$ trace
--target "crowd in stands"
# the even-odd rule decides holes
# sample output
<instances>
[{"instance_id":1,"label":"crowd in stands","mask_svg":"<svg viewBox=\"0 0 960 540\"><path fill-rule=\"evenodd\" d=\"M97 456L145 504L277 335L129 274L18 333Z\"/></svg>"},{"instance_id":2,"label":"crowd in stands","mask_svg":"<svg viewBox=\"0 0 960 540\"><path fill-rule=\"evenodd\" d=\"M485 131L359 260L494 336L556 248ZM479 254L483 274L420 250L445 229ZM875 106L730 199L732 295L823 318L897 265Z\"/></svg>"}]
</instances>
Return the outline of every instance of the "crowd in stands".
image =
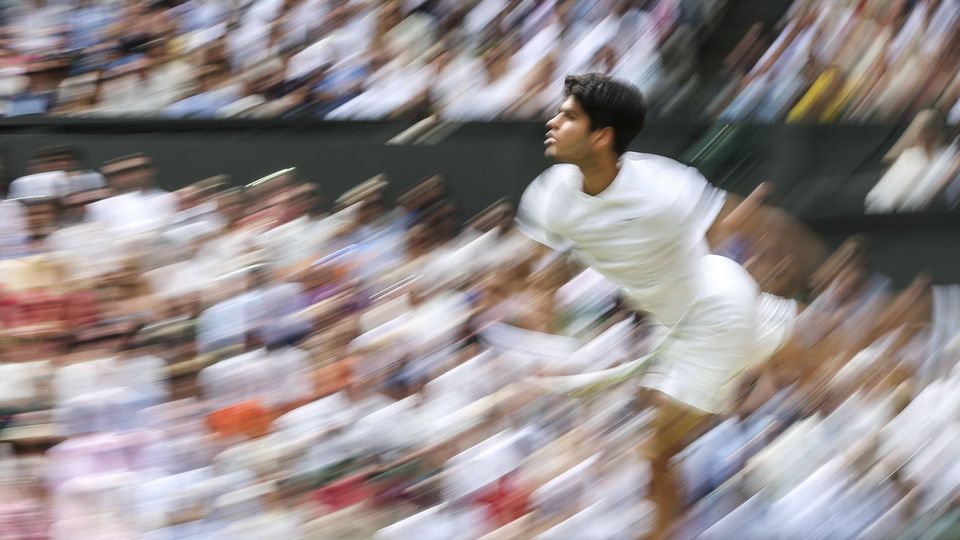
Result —
<instances>
[{"instance_id":1,"label":"crowd in stands","mask_svg":"<svg viewBox=\"0 0 960 540\"><path fill-rule=\"evenodd\" d=\"M762 29L752 28L728 63L732 81L723 98L714 103L722 119L735 120L806 122L882 122L910 118L924 108L938 108L955 124L960 118L960 46L957 28L960 23L960 4L954 0L889 1L885 0L794 0L776 36L768 46L761 41Z\"/></svg>"},{"instance_id":2,"label":"crowd in stands","mask_svg":"<svg viewBox=\"0 0 960 540\"><path fill-rule=\"evenodd\" d=\"M555 107L561 77L570 72L601 71L621 76L642 87L650 99L671 99L693 76L699 33L719 18L726 0L264 0L240 1L34 0L8 3L2 13L5 24L0 45L0 91L4 115L125 116L228 118L290 117L344 119L379 119L432 114L451 120L484 120L496 118L538 118Z\"/></svg>"},{"instance_id":3,"label":"crowd in stands","mask_svg":"<svg viewBox=\"0 0 960 540\"><path fill-rule=\"evenodd\" d=\"M665 332L622 304L616 286L559 253L541 254L512 227L512 205L501 201L461 224L443 177L429 177L393 197L389 179L378 176L337 197L328 212L321 187L286 169L239 188L227 177L206 178L169 193L155 185L156 168L147 155L122 156L91 170L74 148L41 149L0 202L0 538L73 540L115 538L634 539L653 530L658 499L645 456L657 430L648 397L633 378L580 394L583 387L657 348ZM150 2L38 0L0 3L5 26L0 73L7 114L375 119L431 113L450 119L532 118L557 105L558 79L570 71L604 70L639 84L653 102L670 100L691 80L697 31L719 12L723 1L512 0L383 2L291 0ZM675 538L957 538L960 527L960 286L935 286L923 275L901 291L869 267L866 239L852 238L824 260L797 261L798 238L784 239L760 198L741 204L740 223L710 245L745 265L765 291L803 300L790 349L743 373L725 412L692 436L671 467L684 495L684 517L671 532ZM960 152L942 128L960 108L959 1L796 0L774 44L765 50L754 29L731 66L732 86L713 103L724 119L811 121L889 120L920 112L887 158L892 167L866 199L867 211L915 210L959 199Z\"/></svg>"},{"instance_id":4,"label":"crowd in stands","mask_svg":"<svg viewBox=\"0 0 960 540\"><path fill-rule=\"evenodd\" d=\"M960 139L956 138L956 133L945 127L945 118L941 112L927 109L920 112L913 120L895 144L890 148L884 158L889 167L867 196L865 206L868 213L919 212L929 210L955 209L960 198Z\"/></svg>"},{"instance_id":5,"label":"crowd in stands","mask_svg":"<svg viewBox=\"0 0 960 540\"><path fill-rule=\"evenodd\" d=\"M636 83L660 112L710 86L699 71L698 58L703 39L722 20L726 0L249 0L32 0L4 4L0 52L0 100L6 116L28 115L241 118L290 117L344 119L419 118L430 114L448 120L531 119L554 107L563 75L597 70ZM957 41L960 6L956 0L867 1L795 0L778 26L770 31L756 23L726 60L728 85L709 95L708 115L731 121L842 122L893 121L931 107L940 110L952 125L960 119L960 45Z\"/></svg>"},{"instance_id":6,"label":"crowd in stands","mask_svg":"<svg viewBox=\"0 0 960 540\"><path fill-rule=\"evenodd\" d=\"M442 177L429 177L390 200L388 180L378 176L337 197L331 213L321 211L319 188L287 169L238 189L219 176L168 193L153 185L155 169L147 155L124 156L89 172L70 148L40 151L32 175L16 180L0 209L0 315L3 325L0 387L4 416L0 462L0 536L7 538L545 538L637 538L654 523L655 501L643 452L653 428L646 399L633 379L573 398L567 390L653 350L663 333L621 304L616 286L556 253L542 257L513 229L511 205L500 202L459 227ZM749 210L739 216L757 235L723 240L767 290L808 301L795 325L801 349L747 371L729 407L672 463L686 498L686 517L673 533L679 538L867 538L956 536L960 489L957 356L960 345L960 287L931 287L923 277L901 292L867 268L864 240L853 239L800 280L782 278L793 270L763 256L764 235L777 229Z\"/></svg>"}]
</instances>

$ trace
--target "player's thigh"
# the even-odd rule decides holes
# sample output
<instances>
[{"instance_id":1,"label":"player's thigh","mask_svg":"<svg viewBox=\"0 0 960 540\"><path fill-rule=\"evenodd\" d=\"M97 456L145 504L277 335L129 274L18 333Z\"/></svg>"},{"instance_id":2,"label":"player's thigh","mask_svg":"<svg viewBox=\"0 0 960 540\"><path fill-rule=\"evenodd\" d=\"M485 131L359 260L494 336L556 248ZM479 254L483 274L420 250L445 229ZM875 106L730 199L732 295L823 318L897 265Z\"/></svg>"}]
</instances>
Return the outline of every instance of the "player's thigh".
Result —
<instances>
[{"instance_id":1,"label":"player's thigh","mask_svg":"<svg viewBox=\"0 0 960 540\"><path fill-rule=\"evenodd\" d=\"M691 442L702 434L709 424L713 416L709 413L687 405L662 392L652 391L651 403L655 410L653 430L653 434L648 451L650 459L666 459L678 453Z\"/></svg>"}]
</instances>

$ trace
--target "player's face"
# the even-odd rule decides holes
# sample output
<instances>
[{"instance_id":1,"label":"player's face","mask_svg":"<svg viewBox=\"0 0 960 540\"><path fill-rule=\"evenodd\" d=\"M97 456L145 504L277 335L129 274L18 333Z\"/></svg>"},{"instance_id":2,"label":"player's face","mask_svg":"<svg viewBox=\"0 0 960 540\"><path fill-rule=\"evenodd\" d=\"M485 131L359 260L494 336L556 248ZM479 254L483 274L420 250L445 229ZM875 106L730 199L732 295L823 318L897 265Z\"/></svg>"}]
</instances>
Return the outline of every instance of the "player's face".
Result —
<instances>
[{"instance_id":1,"label":"player's face","mask_svg":"<svg viewBox=\"0 0 960 540\"><path fill-rule=\"evenodd\" d=\"M566 163L576 163L590 154L593 143L593 133L590 128L590 119L575 98L569 96L561 106L557 114L546 125L548 130L545 141L545 155L559 162Z\"/></svg>"}]
</instances>

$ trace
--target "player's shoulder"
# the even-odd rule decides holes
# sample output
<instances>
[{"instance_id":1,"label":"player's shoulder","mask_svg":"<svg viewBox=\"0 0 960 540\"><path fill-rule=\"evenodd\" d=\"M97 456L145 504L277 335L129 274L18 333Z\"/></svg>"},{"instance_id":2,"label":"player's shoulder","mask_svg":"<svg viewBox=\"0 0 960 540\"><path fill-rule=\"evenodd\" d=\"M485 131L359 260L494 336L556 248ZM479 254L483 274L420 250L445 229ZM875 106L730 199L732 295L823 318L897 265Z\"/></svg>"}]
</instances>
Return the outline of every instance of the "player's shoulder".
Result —
<instances>
[{"instance_id":1,"label":"player's shoulder","mask_svg":"<svg viewBox=\"0 0 960 540\"><path fill-rule=\"evenodd\" d=\"M531 197L544 197L561 189L565 186L573 185L579 177L580 171L575 165L567 164L557 164L548 168L539 174L526 188L526 194Z\"/></svg>"},{"instance_id":2,"label":"player's shoulder","mask_svg":"<svg viewBox=\"0 0 960 540\"><path fill-rule=\"evenodd\" d=\"M701 191L709 184L697 169L662 155L635 153L631 152L623 155L623 167L627 169L632 177L642 179L642 182L634 182L630 183L633 189L640 189L657 192L661 192L674 196L681 193Z\"/></svg>"},{"instance_id":3,"label":"player's shoulder","mask_svg":"<svg viewBox=\"0 0 960 540\"><path fill-rule=\"evenodd\" d=\"M571 181L577 179L580 171L576 165L563 163L565 164L555 164L543 171L534 181L547 185L553 185Z\"/></svg>"},{"instance_id":4,"label":"player's shoulder","mask_svg":"<svg viewBox=\"0 0 960 540\"><path fill-rule=\"evenodd\" d=\"M653 154L634 152L627 152L622 156L622 160L627 163L636 168L654 171L661 173L689 174L697 170L675 160L665 156Z\"/></svg>"}]
</instances>

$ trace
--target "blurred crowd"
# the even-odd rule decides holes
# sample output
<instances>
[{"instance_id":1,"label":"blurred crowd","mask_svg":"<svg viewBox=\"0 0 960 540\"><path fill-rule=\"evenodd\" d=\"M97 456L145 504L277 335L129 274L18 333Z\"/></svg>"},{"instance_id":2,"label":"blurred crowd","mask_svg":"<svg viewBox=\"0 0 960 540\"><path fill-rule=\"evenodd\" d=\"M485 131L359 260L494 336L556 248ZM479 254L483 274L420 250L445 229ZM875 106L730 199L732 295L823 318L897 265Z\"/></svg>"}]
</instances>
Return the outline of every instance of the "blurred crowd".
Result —
<instances>
[{"instance_id":1,"label":"blurred crowd","mask_svg":"<svg viewBox=\"0 0 960 540\"><path fill-rule=\"evenodd\" d=\"M399 192L381 175L327 201L321 187L288 168L239 188L226 176L207 178L170 193L155 185L156 168L146 154L119 157L92 170L75 148L39 150L0 205L0 539L121 538L633 539L652 532L658 499L644 455L657 430L649 396L632 378L585 394L573 392L658 348L664 330L622 305L617 287L558 252L544 256L513 229L513 207L503 200L463 222L442 178L435 175ZM664 106L695 79L696 42L722 9L721 0L492 0L470 1L202 0L145 2L37 0L5 3L0 82L6 114L376 119L433 114L450 119L534 118L557 105L561 76L574 71L607 71L641 86L651 101ZM785 218L761 197L747 199L711 246L745 265L765 291L802 301L791 348L744 372L726 412L692 435L670 466L685 498L675 538L957 538L960 532L960 286L934 286L922 275L902 291L868 267L869 242L853 237L828 256L801 261L810 239L780 236ZM754 27L728 62L731 83L713 104L725 119L808 121L890 120L917 113L913 123L887 156L890 169L865 200L870 212L910 211L960 199L960 148L944 134L960 110L959 1L796 1L769 49Z\"/></svg>"},{"instance_id":2,"label":"blurred crowd","mask_svg":"<svg viewBox=\"0 0 960 540\"><path fill-rule=\"evenodd\" d=\"M453 120L542 117L545 110L554 108L564 74L600 70L636 82L650 99L670 100L693 79L699 39L720 17L726 0L246 0L31 0L5 3L0 58L0 97L5 115L136 116L223 118L293 117L343 119L417 118L430 114Z\"/></svg>"},{"instance_id":3,"label":"blurred crowd","mask_svg":"<svg viewBox=\"0 0 960 540\"><path fill-rule=\"evenodd\" d=\"M205 179L170 193L157 188L149 155L123 156L90 171L72 148L49 148L35 156L32 174L14 181L0 211L2 454L0 458L0 536L7 538L456 538L633 539L651 530L657 502L643 450L654 430L648 397L632 379L575 397L573 389L656 348L663 330L622 306L617 287L558 253L543 256L512 228L512 206L501 201L461 225L442 178L432 176L395 195L385 177L375 177L325 204L320 189L289 168L237 189L224 176ZM868 245L856 237L808 270L773 250L778 221L760 196L744 201L733 225L712 244L743 263L767 291L803 299L805 307L793 325L798 345L745 372L728 410L695 436L672 463L685 499L685 518L674 532L677 538L956 538L960 489L957 360L960 324L960 287L934 287L923 277L901 292L867 267Z\"/></svg>"},{"instance_id":4,"label":"blurred crowd","mask_svg":"<svg viewBox=\"0 0 960 540\"><path fill-rule=\"evenodd\" d=\"M794 0L771 43L765 43L762 29L755 25L727 61L731 77L730 86L714 104L723 119L734 120L805 122L861 122L898 120L905 114L908 118L925 108L938 108L955 124L960 118L960 59L957 26L960 21L960 4L954 0L921 0L901 1L879 0Z\"/></svg>"},{"instance_id":5,"label":"blurred crowd","mask_svg":"<svg viewBox=\"0 0 960 540\"><path fill-rule=\"evenodd\" d=\"M884 157L889 166L883 175L866 197L865 206L867 213L918 212L930 209L954 209L960 200L960 141L953 130L954 138L950 140L951 129L946 129L944 116L936 110L927 109L920 112Z\"/></svg>"},{"instance_id":6,"label":"blurred crowd","mask_svg":"<svg viewBox=\"0 0 960 540\"><path fill-rule=\"evenodd\" d=\"M124 116L230 118L418 119L430 115L449 120L527 119L540 117L555 104L563 75L576 72L605 72L638 85L658 112L705 98L709 116L731 121L844 122L892 121L936 107L952 125L960 119L960 45L957 41L960 4L954 0L794 0L778 25L769 31L759 22L749 29L724 62L726 85L715 89L699 60L702 43L722 21L727 0L236 0L33 0L2 3L3 29L0 38L0 107L4 115Z\"/></svg>"}]
</instances>

